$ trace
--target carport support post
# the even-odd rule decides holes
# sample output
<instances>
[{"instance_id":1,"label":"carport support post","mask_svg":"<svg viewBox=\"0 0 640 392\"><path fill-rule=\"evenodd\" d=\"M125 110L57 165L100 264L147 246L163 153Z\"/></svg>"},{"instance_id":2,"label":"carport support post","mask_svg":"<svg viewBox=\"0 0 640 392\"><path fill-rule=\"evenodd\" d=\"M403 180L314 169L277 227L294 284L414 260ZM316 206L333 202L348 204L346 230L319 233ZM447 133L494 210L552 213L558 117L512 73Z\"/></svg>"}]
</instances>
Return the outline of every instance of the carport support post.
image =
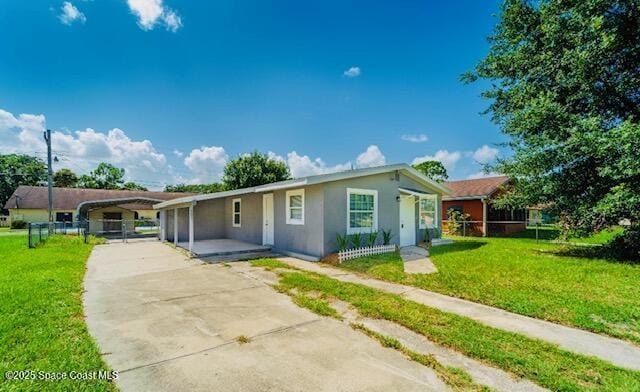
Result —
<instances>
[{"instance_id":1,"label":"carport support post","mask_svg":"<svg viewBox=\"0 0 640 392\"><path fill-rule=\"evenodd\" d=\"M178 246L178 208L175 208L174 211L174 218L173 222L174 236L173 241L174 239L174 245Z\"/></svg>"},{"instance_id":2,"label":"carport support post","mask_svg":"<svg viewBox=\"0 0 640 392\"><path fill-rule=\"evenodd\" d=\"M189 207L189 252L191 253L193 249L194 239L194 204L192 203Z\"/></svg>"},{"instance_id":3,"label":"carport support post","mask_svg":"<svg viewBox=\"0 0 640 392\"><path fill-rule=\"evenodd\" d=\"M160 219L159 223L160 229L160 240L162 241L166 241L166 230L167 226L166 215L166 210L160 210Z\"/></svg>"}]
</instances>

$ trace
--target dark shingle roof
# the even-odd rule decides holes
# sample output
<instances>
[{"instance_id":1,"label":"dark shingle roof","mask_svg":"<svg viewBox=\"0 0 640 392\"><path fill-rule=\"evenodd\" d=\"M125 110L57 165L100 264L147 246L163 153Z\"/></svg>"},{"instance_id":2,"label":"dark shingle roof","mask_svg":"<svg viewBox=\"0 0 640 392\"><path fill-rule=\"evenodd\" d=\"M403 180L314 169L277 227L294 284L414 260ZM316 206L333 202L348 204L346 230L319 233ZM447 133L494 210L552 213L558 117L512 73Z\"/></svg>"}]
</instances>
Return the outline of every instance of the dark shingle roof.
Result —
<instances>
[{"instance_id":1,"label":"dark shingle roof","mask_svg":"<svg viewBox=\"0 0 640 392\"><path fill-rule=\"evenodd\" d=\"M490 197L501 185L506 184L509 180L509 178L505 176L496 176L494 177L490 177L474 179L454 181L448 181L443 184L452 191L451 195L445 197L442 199L449 200L459 198L470 198L475 196L480 197Z\"/></svg>"},{"instance_id":2,"label":"dark shingle roof","mask_svg":"<svg viewBox=\"0 0 640 392\"><path fill-rule=\"evenodd\" d=\"M53 187L53 209L74 210L80 202L100 200L139 197L143 197L162 200L166 201L181 197L192 195L192 193L162 192L116 190L69 188L61 188ZM48 207L48 192L47 187L35 186L18 186L3 208L8 209L16 208L45 209ZM152 205L138 204L125 204L125 208L137 210L153 209Z\"/></svg>"}]
</instances>

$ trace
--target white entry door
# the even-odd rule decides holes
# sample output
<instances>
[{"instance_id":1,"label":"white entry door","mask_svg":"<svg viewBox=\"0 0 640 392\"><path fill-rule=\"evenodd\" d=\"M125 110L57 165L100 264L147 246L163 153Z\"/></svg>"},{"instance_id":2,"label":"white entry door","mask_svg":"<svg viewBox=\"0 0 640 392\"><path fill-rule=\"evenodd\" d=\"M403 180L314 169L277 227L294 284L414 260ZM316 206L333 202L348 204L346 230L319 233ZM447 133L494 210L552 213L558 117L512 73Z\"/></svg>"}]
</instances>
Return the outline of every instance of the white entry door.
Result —
<instances>
[{"instance_id":1,"label":"white entry door","mask_svg":"<svg viewBox=\"0 0 640 392\"><path fill-rule=\"evenodd\" d=\"M264 194L263 197L263 245L274 245L274 215L273 194Z\"/></svg>"},{"instance_id":2,"label":"white entry door","mask_svg":"<svg viewBox=\"0 0 640 392\"><path fill-rule=\"evenodd\" d=\"M415 245L416 241L415 226L415 201L414 196L400 196L400 209L399 213L400 223L400 247L406 246Z\"/></svg>"}]
</instances>

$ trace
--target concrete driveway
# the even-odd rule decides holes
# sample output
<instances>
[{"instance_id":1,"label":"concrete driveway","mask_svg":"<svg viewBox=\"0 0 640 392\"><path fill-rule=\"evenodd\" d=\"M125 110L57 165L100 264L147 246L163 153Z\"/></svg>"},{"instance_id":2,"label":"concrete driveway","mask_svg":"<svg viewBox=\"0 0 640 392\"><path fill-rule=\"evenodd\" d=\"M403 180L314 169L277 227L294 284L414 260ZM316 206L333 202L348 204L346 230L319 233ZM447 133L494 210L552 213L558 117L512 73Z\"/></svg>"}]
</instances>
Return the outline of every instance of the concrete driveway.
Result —
<instances>
[{"instance_id":1,"label":"concrete driveway","mask_svg":"<svg viewBox=\"0 0 640 392\"><path fill-rule=\"evenodd\" d=\"M128 244L117 243L96 246L89 260L85 283L84 306L90 333L97 341L107 363L121 374L116 384L124 391L190 390L297 391L375 391L446 390L445 386L430 369L406 359L395 350L384 348L371 339L332 319L318 316L293 304L288 296L276 292L267 284L274 281L271 274L251 267L247 264L234 264L234 268L203 263L186 257L180 252L156 241L142 241ZM241 344L235 339L241 335L249 337L250 343Z\"/></svg>"}]
</instances>

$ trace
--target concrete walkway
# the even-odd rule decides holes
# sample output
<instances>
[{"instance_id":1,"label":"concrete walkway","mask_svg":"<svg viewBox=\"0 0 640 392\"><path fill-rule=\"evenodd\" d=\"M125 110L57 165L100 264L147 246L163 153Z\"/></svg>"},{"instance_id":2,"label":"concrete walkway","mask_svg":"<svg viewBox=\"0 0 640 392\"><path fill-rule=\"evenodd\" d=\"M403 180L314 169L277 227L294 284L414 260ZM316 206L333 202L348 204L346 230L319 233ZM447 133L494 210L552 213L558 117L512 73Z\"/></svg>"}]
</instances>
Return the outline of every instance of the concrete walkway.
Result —
<instances>
[{"instance_id":1,"label":"concrete walkway","mask_svg":"<svg viewBox=\"0 0 640 392\"><path fill-rule=\"evenodd\" d=\"M428 274L437 272L437 269L428 257L429 253L426 249L416 246L408 246L400 249L400 255L404 263L404 272L410 274Z\"/></svg>"},{"instance_id":2,"label":"concrete walkway","mask_svg":"<svg viewBox=\"0 0 640 392\"><path fill-rule=\"evenodd\" d=\"M325 275L341 281L361 284L387 292L399 295L407 299L438 309L470 318L492 327L521 334L556 344L566 350L585 355L598 357L618 366L634 370L640 370L640 347L634 345L625 341L533 318L520 315L477 303L417 288L364 277L344 270L316 263L312 263L289 257L278 259L300 269Z\"/></svg>"},{"instance_id":3,"label":"concrete walkway","mask_svg":"<svg viewBox=\"0 0 640 392\"><path fill-rule=\"evenodd\" d=\"M409 360L395 350L383 347L377 342L334 319L318 316L293 304L290 298L273 290L267 283L274 280L273 274L245 265L246 269L203 263L157 241L143 241L126 244L116 242L95 247L89 259L85 282L84 306L89 332L96 339L105 360L119 375L117 386L124 391L298 391L302 390L325 391L446 391L446 386L431 369ZM242 344L236 339L245 335L250 342Z\"/></svg>"}]
</instances>

